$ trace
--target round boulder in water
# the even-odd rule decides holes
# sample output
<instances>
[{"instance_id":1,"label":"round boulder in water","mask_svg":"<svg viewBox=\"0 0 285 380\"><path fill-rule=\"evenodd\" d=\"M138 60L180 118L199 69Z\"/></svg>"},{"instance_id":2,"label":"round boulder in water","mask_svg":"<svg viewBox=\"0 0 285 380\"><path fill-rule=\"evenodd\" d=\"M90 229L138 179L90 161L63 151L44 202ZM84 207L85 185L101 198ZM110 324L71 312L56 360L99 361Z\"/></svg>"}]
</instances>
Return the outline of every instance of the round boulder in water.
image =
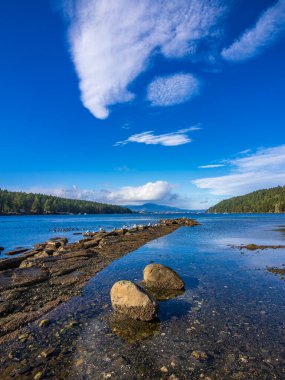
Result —
<instances>
[{"instance_id":1,"label":"round boulder in water","mask_svg":"<svg viewBox=\"0 0 285 380\"><path fill-rule=\"evenodd\" d=\"M183 281L175 271L170 268L160 264L150 264L145 267L144 272L144 282L146 286L150 288L160 289L183 290L185 285Z\"/></svg>"},{"instance_id":2,"label":"round boulder in water","mask_svg":"<svg viewBox=\"0 0 285 380\"><path fill-rule=\"evenodd\" d=\"M158 305L154 299L140 287L131 281L121 280L114 284L111 290L111 300L113 308L116 311L124 314L133 319L145 321L151 321L156 317L158 309Z\"/></svg>"}]
</instances>

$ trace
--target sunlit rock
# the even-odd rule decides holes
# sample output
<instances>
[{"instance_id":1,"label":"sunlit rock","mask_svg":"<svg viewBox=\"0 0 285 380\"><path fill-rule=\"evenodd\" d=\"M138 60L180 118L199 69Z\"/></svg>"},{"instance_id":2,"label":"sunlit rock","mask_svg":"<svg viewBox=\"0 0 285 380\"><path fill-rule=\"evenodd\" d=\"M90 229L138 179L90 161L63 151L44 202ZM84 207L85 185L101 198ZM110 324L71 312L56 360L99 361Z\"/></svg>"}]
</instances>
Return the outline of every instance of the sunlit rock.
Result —
<instances>
[{"instance_id":1,"label":"sunlit rock","mask_svg":"<svg viewBox=\"0 0 285 380\"><path fill-rule=\"evenodd\" d=\"M153 320L156 316L158 308L156 301L140 287L131 281L121 280L114 284L111 290L111 299L112 305L114 310L124 314L131 318L143 321L149 321Z\"/></svg>"},{"instance_id":2,"label":"sunlit rock","mask_svg":"<svg viewBox=\"0 0 285 380\"><path fill-rule=\"evenodd\" d=\"M150 288L161 289L168 289L179 290L183 290L185 285L183 281L175 271L170 268L160 264L150 264L145 267L144 272L144 282L146 286Z\"/></svg>"}]
</instances>

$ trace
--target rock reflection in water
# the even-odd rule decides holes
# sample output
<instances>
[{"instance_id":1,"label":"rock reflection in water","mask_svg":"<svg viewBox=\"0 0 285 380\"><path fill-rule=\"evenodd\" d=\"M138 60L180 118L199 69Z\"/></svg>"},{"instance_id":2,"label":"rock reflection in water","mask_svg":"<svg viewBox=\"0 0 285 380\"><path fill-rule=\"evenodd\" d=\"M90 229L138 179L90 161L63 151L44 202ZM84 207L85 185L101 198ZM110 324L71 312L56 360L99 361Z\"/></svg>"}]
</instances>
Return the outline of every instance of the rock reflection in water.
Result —
<instances>
[{"instance_id":1,"label":"rock reflection in water","mask_svg":"<svg viewBox=\"0 0 285 380\"><path fill-rule=\"evenodd\" d=\"M128 343L133 344L153 336L159 333L160 329L160 321L157 319L153 321L149 322L140 321L131 319L120 313L113 312L109 317L108 321L111 328L114 333Z\"/></svg>"},{"instance_id":2,"label":"rock reflection in water","mask_svg":"<svg viewBox=\"0 0 285 380\"><path fill-rule=\"evenodd\" d=\"M165 289L159 289L151 288L144 286L144 285L143 281L141 284L143 285L145 290L158 301L166 301L177 297L184 294L185 290L181 290Z\"/></svg>"}]
</instances>

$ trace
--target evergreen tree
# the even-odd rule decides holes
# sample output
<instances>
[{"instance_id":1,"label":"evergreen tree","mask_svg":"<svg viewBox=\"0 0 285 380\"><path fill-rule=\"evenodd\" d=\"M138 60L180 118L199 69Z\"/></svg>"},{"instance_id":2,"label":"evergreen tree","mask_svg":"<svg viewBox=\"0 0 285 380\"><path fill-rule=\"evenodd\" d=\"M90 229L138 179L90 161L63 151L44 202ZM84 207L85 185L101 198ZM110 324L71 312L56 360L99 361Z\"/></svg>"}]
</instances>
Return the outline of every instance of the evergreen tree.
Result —
<instances>
[{"instance_id":1,"label":"evergreen tree","mask_svg":"<svg viewBox=\"0 0 285 380\"><path fill-rule=\"evenodd\" d=\"M207 211L210 213L285 213L285 186L280 186L265 190L259 190L243 196L234 197L220 202L216 205L212 207Z\"/></svg>"},{"instance_id":2,"label":"evergreen tree","mask_svg":"<svg viewBox=\"0 0 285 380\"><path fill-rule=\"evenodd\" d=\"M105 213L110 214L119 213L131 213L130 209L115 205L104 204L96 202L61 198L53 196L20 192L8 192L10 191L0 189L0 215L19 214L48 214L52 213L56 214L69 213L103 214Z\"/></svg>"}]
</instances>

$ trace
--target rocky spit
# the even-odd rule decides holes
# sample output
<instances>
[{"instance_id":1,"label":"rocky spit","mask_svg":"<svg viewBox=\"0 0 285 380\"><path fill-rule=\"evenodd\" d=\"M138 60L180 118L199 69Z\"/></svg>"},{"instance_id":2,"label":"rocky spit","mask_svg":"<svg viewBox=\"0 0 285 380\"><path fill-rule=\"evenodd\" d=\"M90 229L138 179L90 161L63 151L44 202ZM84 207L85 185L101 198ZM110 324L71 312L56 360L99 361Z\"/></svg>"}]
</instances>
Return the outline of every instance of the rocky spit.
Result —
<instances>
[{"instance_id":1,"label":"rocky spit","mask_svg":"<svg viewBox=\"0 0 285 380\"><path fill-rule=\"evenodd\" d=\"M192 227L199 224L194 220L186 218L170 219L161 220L157 225L135 226L130 229L124 228L111 231L90 232L81 240L70 245L64 237L54 238L44 243L37 244L33 249L15 257L1 260L0 265L0 288L1 292L0 305L0 344L18 338L21 334L22 329L28 324L36 320L40 320L42 316L73 297L81 294L83 288L88 281L111 262L136 249L150 241L170 233L182 226Z\"/></svg>"}]
</instances>

